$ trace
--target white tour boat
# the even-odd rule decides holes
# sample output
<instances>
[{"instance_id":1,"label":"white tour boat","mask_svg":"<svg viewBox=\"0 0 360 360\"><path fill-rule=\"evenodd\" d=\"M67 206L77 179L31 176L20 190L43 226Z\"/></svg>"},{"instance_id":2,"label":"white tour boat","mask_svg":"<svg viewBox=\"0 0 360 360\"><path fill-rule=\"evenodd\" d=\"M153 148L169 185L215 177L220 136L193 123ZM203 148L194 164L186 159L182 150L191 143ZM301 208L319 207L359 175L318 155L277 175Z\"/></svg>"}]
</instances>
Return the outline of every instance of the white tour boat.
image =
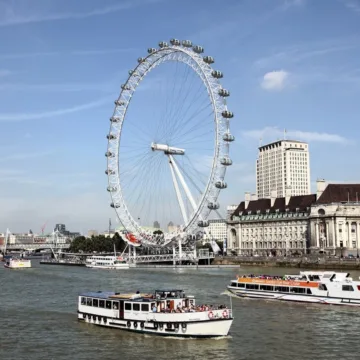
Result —
<instances>
[{"instance_id":1,"label":"white tour boat","mask_svg":"<svg viewBox=\"0 0 360 360\"><path fill-rule=\"evenodd\" d=\"M86 267L92 268L103 269L127 269L129 268L129 264L120 257L114 256L91 256L86 259Z\"/></svg>"},{"instance_id":2,"label":"white tour boat","mask_svg":"<svg viewBox=\"0 0 360 360\"><path fill-rule=\"evenodd\" d=\"M127 269L129 268L129 264L121 257L123 256L117 256L116 253L115 244L114 246L114 256L92 256L87 258L85 263L86 267L92 268L105 269Z\"/></svg>"},{"instance_id":3,"label":"white tour boat","mask_svg":"<svg viewBox=\"0 0 360 360\"><path fill-rule=\"evenodd\" d=\"M186 296L183 290L156 290L154 294L123 294L112 292L88 292L80 295L78 301L78 319L87 323L131 331L146 334L151 334L165 336L202 338L227 336L233 321L232 310L224 306L216 306L208 305L196 306L194 296Z\"/></svg>"},{"instance_id":4,"label":"white tour boat","mask_svg":"<svg viewBox=\"0 0 360 360\"><path fill-rule=\"evenodd\" d=\"M31 268L31 260L18 259L14 258L6 258L5 262L4 267L10 269L18 269L27 268Z\"/></svg>"},{"instance_id":5,"label":"white tour boat","mask_svg":"<svg viewBox=\"0 0 360 360\"><path fill-rule=\"evenodd\" d=\"M288 301L340 305L360 306L360 281L355 281L349 277L350 273L332 272L333 271L318 272L304 271L297 275L272 276L270 275L248 275L238 276L236 280L232 280L230 284L227 288L232 293L240 297L270 299Z\"/></svg>"}]
</instances>

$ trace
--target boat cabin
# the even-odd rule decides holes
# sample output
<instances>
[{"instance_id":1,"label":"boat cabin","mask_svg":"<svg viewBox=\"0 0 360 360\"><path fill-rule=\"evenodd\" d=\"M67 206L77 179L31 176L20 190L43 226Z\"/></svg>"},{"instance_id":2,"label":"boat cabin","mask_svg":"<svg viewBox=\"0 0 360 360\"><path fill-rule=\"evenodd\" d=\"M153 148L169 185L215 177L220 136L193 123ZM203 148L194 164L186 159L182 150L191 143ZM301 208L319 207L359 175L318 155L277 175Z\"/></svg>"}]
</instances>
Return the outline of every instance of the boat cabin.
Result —
<instances>
[{"instance_id":1,"label":"boat cabin","mask_svg":"<svg viewBox=\"0 0 360 360\"><path fill-rule=\"evenodd\" d=\"M114 316L123 319L138 319L146 316L146 313L165 313L176 312L176 309L180 309L189 308L195 305L195 300L193 296L186 296L183 290L173 289L168 290L156 290L154 294L136 293L125 294L112 292L92 292L84 293L79 296L79 306L91 307L91 313L104 316Z\"/></svg>"}]
</instances>

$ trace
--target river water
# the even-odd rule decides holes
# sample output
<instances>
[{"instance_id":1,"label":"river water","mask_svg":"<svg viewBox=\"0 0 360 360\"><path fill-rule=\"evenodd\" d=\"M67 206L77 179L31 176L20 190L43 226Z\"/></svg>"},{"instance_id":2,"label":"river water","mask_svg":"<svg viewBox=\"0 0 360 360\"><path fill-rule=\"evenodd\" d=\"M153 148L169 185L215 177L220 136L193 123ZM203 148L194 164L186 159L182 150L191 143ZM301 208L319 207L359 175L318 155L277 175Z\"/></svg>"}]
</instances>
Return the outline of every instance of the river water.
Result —
<instances>
[{"instance_id":1,"label":"river water","mask_svg":"<svg viewBox=\"0 0 360 360\"><path fill-rule=\"evenodd\" d=\"M77 321L77 297L79 292L92 290L151 291L157 288L181 288L196 296L198 303L229 303L229 297L222 295L228 282L238 274L247 273L288 274L298 272L293 269L266 268L218 269L132 269L121 271L94 270L78 267L40 265L37 261L32 260L33 268L15 271L0 268L0 359L14 360L87 359L117 360L138 359L193 359L275 360L326 359L357 359L360 355L360 309L342 307L285 303L270 301L232 298L234 320L229 337L215 340L186 340L139 335L115 329L103 328ZM351 276L358 278L360 273L353 272Z\"/></svg>"}]
</instances>

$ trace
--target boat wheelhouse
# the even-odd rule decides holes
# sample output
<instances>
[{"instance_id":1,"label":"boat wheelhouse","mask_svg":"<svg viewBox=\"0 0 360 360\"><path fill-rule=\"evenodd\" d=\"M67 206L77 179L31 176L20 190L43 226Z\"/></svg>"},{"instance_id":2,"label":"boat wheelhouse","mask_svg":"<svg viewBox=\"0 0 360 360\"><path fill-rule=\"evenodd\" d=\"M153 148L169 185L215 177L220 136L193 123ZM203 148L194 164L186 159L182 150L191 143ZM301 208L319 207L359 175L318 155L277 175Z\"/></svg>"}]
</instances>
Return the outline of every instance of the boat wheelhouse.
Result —
<instances>
[{"instance_id":1,"label":"boat wheelhouse","mask_svg":"<svg viewBox=\"0 0 360 360\"><path fill-rule=\"evenodd\" d=\"M31 268L31 260L19 259L10 257L10 258L5 257L5 260L4 267L10 269L14 269Z\"/></svg>"},{"instance_id":2,"label":"boat wheelhouse","mask_svg":"<svg viewBox=\"0 0 360 360\"><path fill-rule=\"evenodd\" d=\"M87 323L115 328L147 334L181 337L216 337L228 335L233 320L232 310L223 305L218 306L206 305L196 305L194 296L186 295L183 290L156 290L153 294L138 293L125 294L113 292L88 292L80 295L78 301L78 319Z\"/></svg>"},{"instance_id":3,"label":"boat wheelhouse","mask_svg":"<svg viewBox=\"0 0 360 360\"><path fill-rule=\"evenodd\" d=\"M286 275L282 276L262 275L248 275L238 276L237 280L232 280L230 284L227 288L232 293L240 297L270 299L279 300L325 304L342 305L360 306L360 281L353 281L349 273L333 272L329 271L323 272L315 272L308 271L304 272L300 272L300 275Z\"/></svg>"}]
</instances>

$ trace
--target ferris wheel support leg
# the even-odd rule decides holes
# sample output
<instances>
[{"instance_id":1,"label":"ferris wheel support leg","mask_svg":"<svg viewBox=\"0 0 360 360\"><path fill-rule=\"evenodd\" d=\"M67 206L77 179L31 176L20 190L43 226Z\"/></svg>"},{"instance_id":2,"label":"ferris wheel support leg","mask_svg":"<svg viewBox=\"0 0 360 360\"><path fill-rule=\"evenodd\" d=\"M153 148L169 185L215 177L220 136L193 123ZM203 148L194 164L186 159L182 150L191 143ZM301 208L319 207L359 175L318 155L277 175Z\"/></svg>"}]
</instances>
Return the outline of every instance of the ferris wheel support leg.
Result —
<instances>
[{"instance_id":1,"label":"ferris wheel support leg","mask_svg":"<svg viewBox=\"0 0 360 360\"><path fill-rule=\"evenodd\" d=\"M182 215L184 221L184 225L188 223L188 220L185 207L181 194L179 187L174 170L175 168L171 155L169 155L169 164L171 172L175 190L179 204Z\"/></svg>"},{"instance_id":2,"label":"ferris wheel support leg","mask_svg":"<svg viewBox=\"0 0 360 360\"><path fill-rule=\"evenodd\" d=\"M182 263L182 247L181 238L179 238L179 265L183 264Z\"/></svg>"},{"instance_id":3,"label":"ferris wheel support leg","mask_svg":"<svg viewBox=\"0 0 360 360\"><path fill-rule=\"evenodd\" d=\"M175 246L173 243L173 264L175 267L176 263L176 253Z\"/></svg>"},{"instance_id":4,"label":"ferris wheel support leg","mask_svg":"<svg viewBox=\"0 0 360 360\"><path fill-rule=\"evenodd\" d=\"M192 206L194 211L196 211L197 207L193 197L179 169L172 155L168 155L170 159L176 173L179 178L181 183L190 202Z\"/></svg>"}]
</instances>

